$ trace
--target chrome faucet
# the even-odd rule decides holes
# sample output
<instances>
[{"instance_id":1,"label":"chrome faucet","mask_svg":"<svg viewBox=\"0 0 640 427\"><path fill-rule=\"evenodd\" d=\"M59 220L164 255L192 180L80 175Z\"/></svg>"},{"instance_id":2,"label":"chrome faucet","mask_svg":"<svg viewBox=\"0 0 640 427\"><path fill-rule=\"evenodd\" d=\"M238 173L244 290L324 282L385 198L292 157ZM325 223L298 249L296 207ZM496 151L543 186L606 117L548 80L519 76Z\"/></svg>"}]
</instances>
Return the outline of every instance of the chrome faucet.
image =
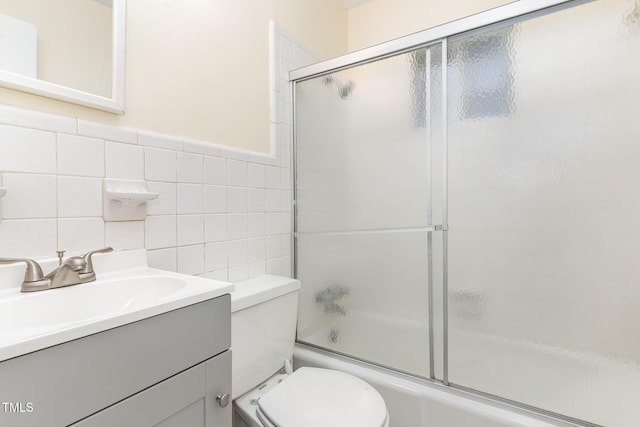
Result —
<instances>
[{"instance_id":1,"label":"chrome faucet","mask_svg":"<svg viewBox=\"0 0 640 427\"><path fill-rule=\"evenodd\" d=\"M31 259L24 259L0 258L0 264L9 264L19 262L25 262L27 266L24 280L21 287L21 292L28 292L44 290L90 282L96 280L96 275L93 269L92 256L96 253L107 253L113 250L110 246L102 249L91 251L81 256L70 257L65 260L63 259L64 251L57 251L59 262L58 267L44 277L40 265L35 261Z\"/></svg>"}]
</instances>

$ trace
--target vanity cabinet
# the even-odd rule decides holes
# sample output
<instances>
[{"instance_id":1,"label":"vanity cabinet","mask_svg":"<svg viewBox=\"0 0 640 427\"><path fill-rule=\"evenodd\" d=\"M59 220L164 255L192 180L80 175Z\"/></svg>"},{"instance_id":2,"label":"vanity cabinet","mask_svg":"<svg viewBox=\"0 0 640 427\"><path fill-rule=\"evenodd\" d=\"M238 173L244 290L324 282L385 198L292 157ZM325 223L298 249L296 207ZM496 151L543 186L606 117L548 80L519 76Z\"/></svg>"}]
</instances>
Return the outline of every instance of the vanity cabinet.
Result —
<instances>
[{"instance_id":1,"label":"vanity cabinet","mask_svg":"<svg viewBox=\"0 0 640 427\"><path fill-rule=\"evenodd\" d=\"M216 397L229 392L231 385L231 352L227 351L222 354L185 371L131 397L99 412L73 425L73 427L151 426L166 427L225 427L231 425L230 403L223 409L217 402Z\"/></svg>"},{"instance_id":2,"label":"vanity cabinet","mask_svg":"<svg viewBox=\"0 0 640 427\"><path fill-rule=\"evenodd\" d=\"M7 405L0 405L0 426L110 426L182 426L231 427L231 402L223 408L215 398L231 392L230 310L230 295L215 298L21 356L0 363L0 402L13 403L7 412Z\"/></svg>"}]
</instances>

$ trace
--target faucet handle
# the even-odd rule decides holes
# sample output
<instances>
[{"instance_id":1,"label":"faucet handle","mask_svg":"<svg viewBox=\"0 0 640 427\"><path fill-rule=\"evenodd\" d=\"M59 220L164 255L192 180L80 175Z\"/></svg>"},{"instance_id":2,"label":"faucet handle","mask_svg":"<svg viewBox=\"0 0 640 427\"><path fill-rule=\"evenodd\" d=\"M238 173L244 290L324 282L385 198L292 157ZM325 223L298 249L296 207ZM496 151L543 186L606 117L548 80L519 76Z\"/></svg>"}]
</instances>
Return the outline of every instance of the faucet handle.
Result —
<instances>
[{"instance_id":1,"label":"faucet handle","mask_svg":"<svg viewBox=\"0 0 640 427\"><path fill-rule=\"evenodd\" d=\"M113 247L107 247L105 248L99 249L87 252L87 253L82 256L86 264L86 267L79 273L85 274L94 272L93 267L92 260L92 256L96 253L108 253L113 251Z\"/></svg>"},{"instance_id":2,"label":"faucet handle","mask_svg":"<svg viewBox=\"0 0 640 427\"><path fill-rule=\"evenodd\" d=\"M0 258L0 264L9 264L21 262L25 262L27 265L24 282L27 283L36 282L40 281L44 279L42 270L39 264L35 261L31 259L13 258Z\"/></svg>"}]
</instances>

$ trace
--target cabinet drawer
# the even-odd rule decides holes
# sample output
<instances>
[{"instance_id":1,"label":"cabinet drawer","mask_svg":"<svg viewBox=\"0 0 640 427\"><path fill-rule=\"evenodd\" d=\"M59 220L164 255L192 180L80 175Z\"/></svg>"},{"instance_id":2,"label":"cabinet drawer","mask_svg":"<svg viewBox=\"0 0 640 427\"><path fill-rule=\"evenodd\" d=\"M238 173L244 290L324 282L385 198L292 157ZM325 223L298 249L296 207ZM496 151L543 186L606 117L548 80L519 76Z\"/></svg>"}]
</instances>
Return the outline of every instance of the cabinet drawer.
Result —
<instances>
[{"instance_id":1,"label":"cabinet drawer","mask_svg":"<svg viewBox=\"0 0 640 427\"><path fill-rule=\"evenodd\" d=\"M220 297L35 352L0 363L0 396L3 402L30 402L33 406L32 413L0 412L0 425L23 426L63 426L84 418L230 348L230 295Z\"/></svg>"},{"instance_id":2,"label":"cabinet drawer","mask_svg":"<svg viewBox=\"0 0 640 427\"><path fill-rule=\"evenodd\" d=\"M79 422L72 426L77 427L101 427L124 426L149 427L153 426L166 427L198 427L229 427L231 418L231 404L224 408L219 407L215 399L218 394L230 393L231 383L231 353L228 351L220 355L183 372L133 396Z\"/></svg>"}]
</instances>

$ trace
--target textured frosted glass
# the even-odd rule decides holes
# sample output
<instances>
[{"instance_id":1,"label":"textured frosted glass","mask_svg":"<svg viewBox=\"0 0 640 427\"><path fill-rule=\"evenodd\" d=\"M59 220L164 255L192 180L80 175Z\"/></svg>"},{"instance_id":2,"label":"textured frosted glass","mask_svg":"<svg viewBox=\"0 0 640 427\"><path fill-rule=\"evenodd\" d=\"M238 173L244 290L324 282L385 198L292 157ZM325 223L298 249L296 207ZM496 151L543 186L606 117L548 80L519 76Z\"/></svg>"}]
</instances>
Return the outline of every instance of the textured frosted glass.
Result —
<instances>
[{"instance_id":1,"label":"textured frosted glass","mask_svg":"<svg viewBox=\"0 0 640 427\"><path fill-rule=\"evenodd\" d=\"M396 233L364 234L344 236L312 235L297 237L297 257L298 275L303 285L300 294L300 306L297 336L298 340L323 347L369 361L422 376L429 376L427 265L427 232Z\"/></svg>"},{"instance_id":2,"label":"textured frosted glass","mask_svg":"<svg viewBox=\"0 0 640 427\"><path fill-rule=\"evenodd\" d=\"M428 281L441 279L441 273L429 274L429 258L437 243L424 227L441 223L443 191L441 103L440 75L442 51L440 45L417 50L298 83L296 89L296 200L297 206L296 275L301 281L298 335L299 340L402 371L426 377L430 376Z\"/></svg>"},{"instance_id":3,"label":"textured frosted glass","mask_svg":"<svg viewBox=\"0 0 640 427\"><path fill-rule=\"evenodd\" d=\"M611 0L594 2L505 27L457 39L449 43L449 310L450 382L606 426L637 426L640 419L640 263L637 256L640 239L640 4L634 0Z\"/></svg>"},{"instance_id":4,"label":"textured frosted glass","mask_svg":"<svg viewBox=\"0 0 640 427\"><path fill-rule=\"evenodd\" d=\"M296 85L296 138L298 231L333 231L426 226L427 222L428 191L429 177L427 141L426 86L425 82L427 54L425 48L416 51L301 82Z\"/></svg>"}]
</instances>

